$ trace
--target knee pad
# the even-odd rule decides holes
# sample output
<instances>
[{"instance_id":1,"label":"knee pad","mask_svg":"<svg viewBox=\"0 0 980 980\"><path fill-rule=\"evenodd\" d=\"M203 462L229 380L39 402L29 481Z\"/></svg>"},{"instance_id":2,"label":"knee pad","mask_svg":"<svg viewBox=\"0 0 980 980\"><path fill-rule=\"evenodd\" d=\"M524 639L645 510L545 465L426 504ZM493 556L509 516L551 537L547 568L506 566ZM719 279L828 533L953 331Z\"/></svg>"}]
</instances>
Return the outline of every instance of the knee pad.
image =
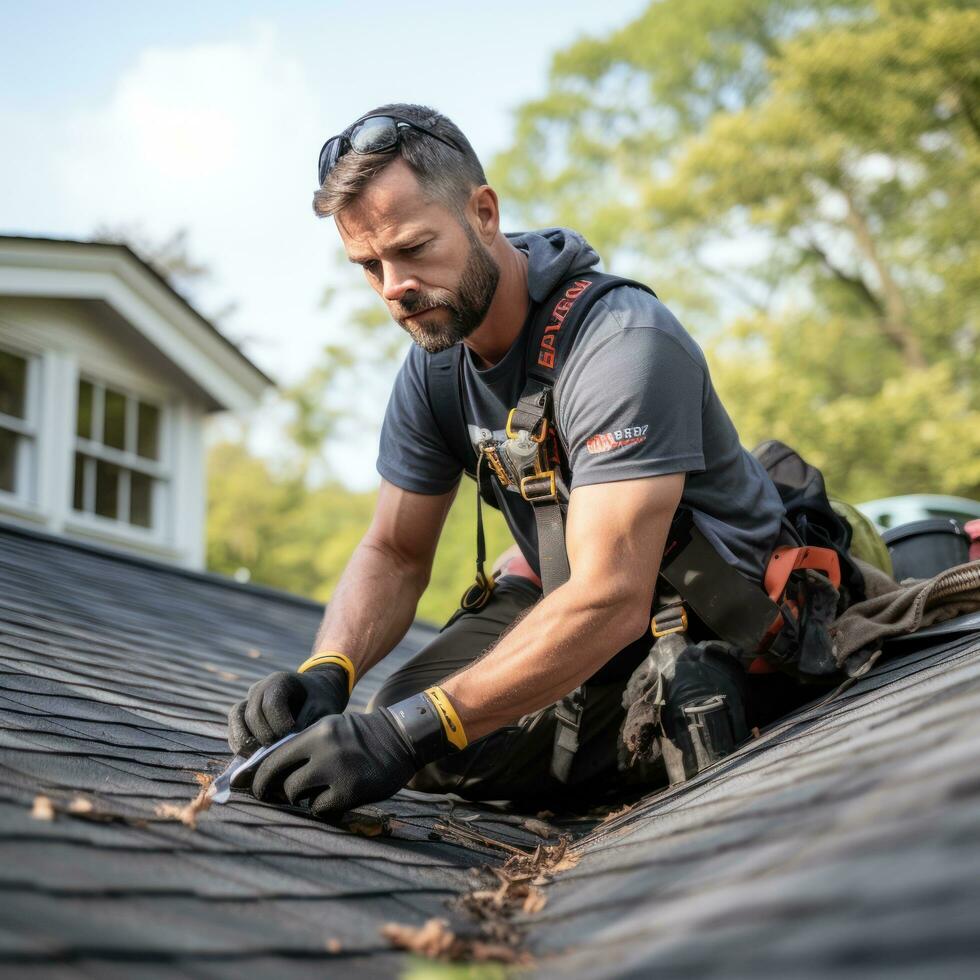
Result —
<instances>
[{"instance_id":1,"label":"knee pad","mask_svg":"<svg viewBox=\"0 0 980 980\"><path fill-rule=\"evenodd\" d=\"M674 662L673 676L664 678L660 746L671 784L679 783L697 774L731 753L748 735L744 709L742 670L728 650L728 645L709 641L689 646Z\"/></svg>"}]
</instances>

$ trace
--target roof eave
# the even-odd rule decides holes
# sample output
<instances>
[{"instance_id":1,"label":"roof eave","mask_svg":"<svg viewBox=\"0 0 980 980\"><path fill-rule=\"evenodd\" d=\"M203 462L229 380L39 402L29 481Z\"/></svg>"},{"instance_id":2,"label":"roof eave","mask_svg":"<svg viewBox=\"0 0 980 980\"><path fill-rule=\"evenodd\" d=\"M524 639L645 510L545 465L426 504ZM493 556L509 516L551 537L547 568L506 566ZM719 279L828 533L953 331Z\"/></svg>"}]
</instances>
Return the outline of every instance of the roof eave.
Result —
<instances>
[{"instance_id":1,"label":"roof eave","mask_svg":"<svg viewBox=\"0 0 980 980\"><path fill-rule=\"evenodd\" d=\"M0 294L49 298L99 300L109 304L213 400L213 408L244 412L256 406L262 393L275 383L149 266L124 245L93 243L24 237L0 236Z\"/></svg>"}]
</instances>

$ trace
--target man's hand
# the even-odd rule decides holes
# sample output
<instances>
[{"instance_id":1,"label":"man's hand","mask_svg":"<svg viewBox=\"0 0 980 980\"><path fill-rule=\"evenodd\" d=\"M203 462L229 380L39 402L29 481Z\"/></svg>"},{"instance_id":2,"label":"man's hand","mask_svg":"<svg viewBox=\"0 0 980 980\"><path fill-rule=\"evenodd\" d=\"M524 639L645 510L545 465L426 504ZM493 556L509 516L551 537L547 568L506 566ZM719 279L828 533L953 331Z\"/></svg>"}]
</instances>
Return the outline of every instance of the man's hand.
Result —
<instances>
[{"instance_id":1,"label":"man's hand","mask_svg":"<svg viewBox=\"0 0 980 980\"><path fill-rule=\"evenodd\" d=\"M269 745L293 731L304 729L325 716L343 713L348 702L349 679L344 667L328 664L302 673L282 671L276 672L250 686L247 698L234 705L229 712L229 745L236 754L250 755L261 745Z\"/></svg>"},{"instance_id":2,"label":"man's hand","mask_svg":"<svg viewBox=\"0 0 980 980\"><path fill-rule=\"evenodd\" d=\"M258 766L252 781L252 792L256 798L271 803L288 802L295 805L308 800L312 815L319 819L335 819L356 806L388 798L404 786L420 767L416 753L386 708L371 713L338 715L323 718L273 753Z\"/></svg>"}]
</instances>

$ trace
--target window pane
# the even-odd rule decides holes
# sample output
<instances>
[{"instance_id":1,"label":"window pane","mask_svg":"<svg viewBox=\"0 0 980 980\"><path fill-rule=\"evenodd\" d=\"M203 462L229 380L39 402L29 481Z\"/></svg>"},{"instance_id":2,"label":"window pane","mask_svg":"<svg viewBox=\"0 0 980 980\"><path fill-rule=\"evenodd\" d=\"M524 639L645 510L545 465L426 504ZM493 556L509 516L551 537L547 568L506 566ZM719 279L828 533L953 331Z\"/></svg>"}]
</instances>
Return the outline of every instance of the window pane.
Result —
<instances>
[{"instance_id":1,"label":"window pane","mask_svg":"<svg viewBox=\"0 0 980 980\"><path fill-rule=\"evenodd\" d=\"M148 475L131 471L130 524L148 528L152 526L152 489L153 481Z\"/></svg>"},{"instance_id":2,"label":"window pane","mask_svg":"<svg viewBox=\"0 0 980 980\"><path fill-rule=\"evenodd\" d=\"M137 452L139 456L150 459L158 459L159 410L154 406L139 401L138 412L138 437Z\"/></svg>"},{"instance_id":3,"label":"window pane","mask_svg":"<svg viewBox=\"0 0 980 980\"><path fill-rule=\"evenodd\" d=\"M75 453L74 458L74 481L73 504L75 510L80 511L84 511L84 485L85 457L79 453Z\"/></svg>"},{"instance_id":4,"label":"window pane","mask_svg":"<svg viewBox=\"0 0 980 980\"><path fill-rule=\"evenodd\" d=\"M104 444L111 447L121 450L125 449L125 425L126 399L124 395L110 389L105 389Z\"/></svg>"},{"instance_id":5,"label":"window pane","mask_svg":"<svg viewBox=\"0 0 980 980\"><path fill-rule=\"evenodd\" d=\"M96 466L96 493L95 510L98 515L113 519L118 519L118 506L120 467L97 459Z\"/></svg>"},{"instance_id":6,"label":"window pane","mask_svg":"<svg viewBox=\"0 0 980 980\"><path fill-rule=\"evenodd\" d=\"M0 351L0 412L20 418L25 418L27 363L26 359L4 351Z\"/></svg>"},{"instance_id":7,"label":"window pane","mask_svg":"<svg viewBox=\"0 0 980 980\"><path fill-rule=\"evenodd\" d=\"M80 437L87 439L92 439L92 421L93 387L90 382L82 380L79 383L77 405L77 417L76 434Z\"/></svg>"},{"instance_id":8,"label":"window pane","mask_svg":"<svg viewBox=\"0 0 980 980\"><path fill-rule=\"evenodd\" d=\"M16 459L18 438L16 434L0 428L0 489L12 493L16 491Z\"/></svg>"}]
</instances>

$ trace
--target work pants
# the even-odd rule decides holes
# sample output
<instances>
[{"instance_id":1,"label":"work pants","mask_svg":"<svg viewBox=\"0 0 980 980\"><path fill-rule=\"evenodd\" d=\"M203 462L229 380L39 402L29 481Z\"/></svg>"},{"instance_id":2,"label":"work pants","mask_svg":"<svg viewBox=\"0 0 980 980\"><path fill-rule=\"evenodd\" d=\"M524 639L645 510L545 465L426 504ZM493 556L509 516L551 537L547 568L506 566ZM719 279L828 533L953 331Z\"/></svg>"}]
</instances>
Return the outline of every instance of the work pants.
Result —
<instances>
[{"instance_id":1,"label":"work pants","mask_svg":"<svg viewBox=\"0 0 980 980\"><path fill-rule=\"evenodd\" d=\"M579 734L579 747L566 783L555 778L551 769L557 721L555 704L545 707L470 743L466 748L422 769L409 785L413 789L436 793L453 793L470 800L510 800L531 807L565 805L575 807L613 797L633 795L667 785L663 762L626 766L619 735L625 715L623 693L630 676L650 651L649 633L616 655L586 683L587 696ZM383 684L368 709L393 704L441 682L478 660L522 614L541 598L541 591L530 581L516 576L502 576L484 608L471 612L458 611L434 640ZM775 674L749 679L733 659L730 665L721 665L722 681L732 701L744 700L748 724L764 723L816 695L800 691L792 680Z\"/></svg>"}]
</instances>

